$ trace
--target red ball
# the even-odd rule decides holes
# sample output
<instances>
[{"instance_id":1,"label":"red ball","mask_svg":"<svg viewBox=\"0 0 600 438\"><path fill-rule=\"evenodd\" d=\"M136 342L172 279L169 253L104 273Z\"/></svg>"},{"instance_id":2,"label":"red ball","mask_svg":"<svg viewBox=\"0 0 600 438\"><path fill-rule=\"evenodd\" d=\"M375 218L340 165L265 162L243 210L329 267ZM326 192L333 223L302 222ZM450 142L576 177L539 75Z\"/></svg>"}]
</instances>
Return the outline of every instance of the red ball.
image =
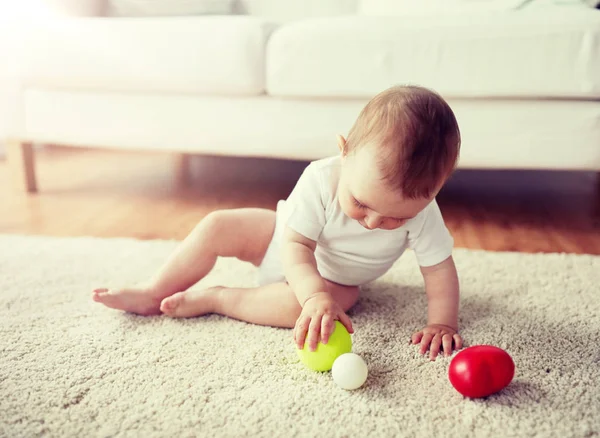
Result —
<instances>
[{"instance_id":1,"label":"red ball","mask_svg":"<svg viewBox=\"0 0 600 438\"><path fill-rule=\"evenodd\" d=\"M506 351L494 346L480 345L467 348L457 354L452 360L449 367L449 379L454 388L464 396L472 398L479 398L488 396L497 392L508 386L514 377L515 365L510 355Z\"/></svg>"}]
</instances>

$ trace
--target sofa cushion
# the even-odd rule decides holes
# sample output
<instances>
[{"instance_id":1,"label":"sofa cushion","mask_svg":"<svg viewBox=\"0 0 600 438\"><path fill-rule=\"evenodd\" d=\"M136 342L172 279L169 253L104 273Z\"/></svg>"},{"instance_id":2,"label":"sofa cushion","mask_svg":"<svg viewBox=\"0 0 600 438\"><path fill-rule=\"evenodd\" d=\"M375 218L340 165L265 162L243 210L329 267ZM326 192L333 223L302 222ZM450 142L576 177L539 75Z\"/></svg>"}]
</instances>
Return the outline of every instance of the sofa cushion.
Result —
<instances>
[{"instance_id":1,"label":"sofa cushion","mask_svg":"<svg viewBox=\"0 0 600 438\"><path fill-rule=\"evenodd\" d=\"M415 83L434 88L446 96L461 97L495 96L514 97L600 97L600 10L555 7L530 11L423 17L342 17L330 19L316 19L284 25L272 35L267 48L267 89L270 94L280 96L309 96L368 97L394 84Z\"/></svg>"},{"instance_id":2,"label":"sofa cushion","mask_svg":"<svg viewBox=\"0 0 600 438\"><path fill-rule=\"evenodd\" d=\"M36 23L35 27L22 30L18 49L14 55L24 85L49 88L86 89L128 91L186 92L212 94L255 95L264 93L264 48L272 26L259 18L235 16L210 17L128 18L111 19L99 18L59 19Z\"/></svg>"},{"instance_id":3,"label":"sofa cushion","mask_svg":"<svg viewBox=\"0 0 600 438\"><path fill-rule=\"evenodd\" d=\"M108 0L107 5L107 14L110 16L175 16L198 15L219 14L223 15L230 14L233 8L233 0Z\"/></svg>"}]
</instances>

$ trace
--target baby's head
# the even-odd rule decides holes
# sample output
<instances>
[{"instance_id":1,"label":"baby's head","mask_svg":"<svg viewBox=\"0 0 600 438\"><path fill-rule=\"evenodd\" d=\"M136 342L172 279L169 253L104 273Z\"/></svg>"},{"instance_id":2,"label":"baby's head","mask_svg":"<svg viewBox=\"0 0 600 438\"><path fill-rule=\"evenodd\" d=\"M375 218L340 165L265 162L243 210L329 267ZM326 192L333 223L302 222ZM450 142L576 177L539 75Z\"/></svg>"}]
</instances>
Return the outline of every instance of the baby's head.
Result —
<instances>
[{"instance_id":1,"label":"baby's head","mask_svg":"<svg viewBox=\"0 0 600 438\"><path fill-rule=\"evenodd\" d=\"M367 228L395 229L414 217L432 201L456 167L460 148L460 133L456 119L449 105L436 93L422 87L410 86L398 86L386 90L376 96L365 106L348 135L347 140L340 136L338 140L342 156L342 170L338 189L340 204L345 214L358 221Z\"/></svg>"}]
</instances>

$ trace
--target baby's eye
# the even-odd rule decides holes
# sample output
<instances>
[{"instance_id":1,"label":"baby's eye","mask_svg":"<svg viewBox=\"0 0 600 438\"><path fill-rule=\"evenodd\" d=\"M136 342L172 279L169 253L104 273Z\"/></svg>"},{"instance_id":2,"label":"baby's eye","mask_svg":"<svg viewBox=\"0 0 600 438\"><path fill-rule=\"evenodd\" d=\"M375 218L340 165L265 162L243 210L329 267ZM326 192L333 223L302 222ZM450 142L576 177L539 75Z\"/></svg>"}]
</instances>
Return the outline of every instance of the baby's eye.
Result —
<instances>
[{"instance_id":1,"label":"baby's eye","mask_svg":"<svg viewBox=\"0 0 600 438\"><path fill-rule=\"evenodd\" d=\"M364 205L359 202L355 199L353 197L353 202L355 206L356 206L360 209L364 209L365 207Z\"/></svg>"}]
</instances>

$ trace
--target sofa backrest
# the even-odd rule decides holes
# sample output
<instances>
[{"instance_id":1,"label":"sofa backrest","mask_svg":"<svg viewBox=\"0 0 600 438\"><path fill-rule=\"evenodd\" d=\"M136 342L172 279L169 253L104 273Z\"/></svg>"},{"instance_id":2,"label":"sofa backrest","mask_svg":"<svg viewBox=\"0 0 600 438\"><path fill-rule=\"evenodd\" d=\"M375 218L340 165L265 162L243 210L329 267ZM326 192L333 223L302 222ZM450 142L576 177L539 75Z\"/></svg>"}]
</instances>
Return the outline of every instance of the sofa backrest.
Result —
<instances>
[{"instance_id":1,"label":"sofa backrest","mask_svg":"<svg viewBox=\"0 0 600 438\"><path fill-rule=\"evenodd\" d=\"M19 0L17 1L7 1L6 4L13 3L7 7L9 12L15 9L21 9L24 16L36 17L45 16L96 16L105 15L106 0ZM2 6L2 1L0 0L0 14L4 14L6 7Z\"/></svg>"},{"instance_id":2,"label":"sofa backrest","mask_svg":"<svg viewBox=\"0 0 600 438\"><path fill-rule=\"evenodd\" d=\"M240 14L256 16L279 22L318 17L329 17L356 14L370 16L402 16L452 14L461 15L465 12L485 11L490 12L512 10L538 6L543 7L559 5L566 5L584 7L600 7L600 0L419 0L10 0L14 5L10 9L43 13L57 13L61 15L82 16L172 16Z\"/></svg>"},{"instance_id":3,"label":"sofa backrest","mask_svg":"<svg viewBox=\"0 0 600 438\"><path fill-rule=\"evenodd\" d=\"M360 0L235 0L234 7L234 13L257 16L276 21L289 21L308 18L319 17L327 17L347 15L352 15L356 14L359 7Z\"/></svg>"},{"instance_id":4,"label":"sofa backrest","mask_svg":"<svg viewBox=\"0 0 600 438\"><path fill-rule=\"evenodd\" d=\"M106 15L110 16L125 17L146 17L203 15L227 15L232 13L235 0L106 0Z\"/></svg>"},{"instance_id":5,"label":"sofa backrest","mask_svg":"<svg viewBox=\"0 0 600 438\"><path fill-rule=\"evenodd\" d=\"M107 16L164 16L232 14L252 15L279 22L291 21L299 19L328 16L351 15L356 14L360 0L101 0L106 2Z\"/></svg>"}]
</instances>

